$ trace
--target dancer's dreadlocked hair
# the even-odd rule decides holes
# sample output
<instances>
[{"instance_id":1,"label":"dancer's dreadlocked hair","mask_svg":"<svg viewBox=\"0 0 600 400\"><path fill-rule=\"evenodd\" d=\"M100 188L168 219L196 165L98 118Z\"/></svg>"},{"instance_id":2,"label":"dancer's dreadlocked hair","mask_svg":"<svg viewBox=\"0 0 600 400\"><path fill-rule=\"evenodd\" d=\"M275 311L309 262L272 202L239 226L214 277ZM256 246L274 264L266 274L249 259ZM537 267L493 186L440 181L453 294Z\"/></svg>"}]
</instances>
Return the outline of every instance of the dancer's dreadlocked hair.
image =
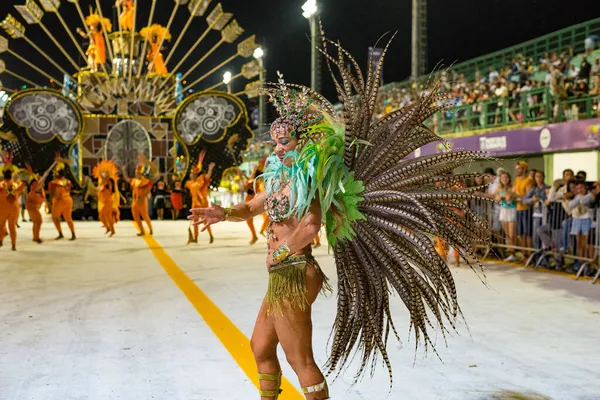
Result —
<instances>
[{"instance_id":1,"label":"dancer's dreadlocked hair","mask_svg":"<svg viewBox=\"0 0 600 400\"><path fill-rule=\"evenodd\" d=\"M387 340L391 331L399 339L389 308L389 285L397 292L410 313L410 329L414 334L417 345L434 346L427 329L437 323L444 335L449 326L454 330L456 318L461 314L452 273L444 260L436 251L433 242L436 236L456 249L469 266L484 270L473 252L473 246L486 242L489 237L487 223L468 209L467 202L472 199L486 199L471 190L453 187L461 177L452 174L452 170L486 155L480 152L454 151L421 157L407 158L412 152L428 143L442 140L423 124L426 120L449 105L448 97L434 83L428 92L410 105L380 118L374 118L383 62L389 46L389 41L376 67L370 61L366 80L354 58L337 43L327 40L321 28L323 41L322 52L326 58L342 106L345 135L343 163L364 186L357 207L364 218L357 218L351 223L352 239L339 239L333 244L338 280L337 313L332 332L333 340L327 366L329 374L344 367L354 350L362 352L362 361L355 380L361 377L370 362L372 372L379 354L383 357L392 382L392 369L387 352ZM463 210L468 217L462 218L450 208Z\"/></svg>"}]
</instances>

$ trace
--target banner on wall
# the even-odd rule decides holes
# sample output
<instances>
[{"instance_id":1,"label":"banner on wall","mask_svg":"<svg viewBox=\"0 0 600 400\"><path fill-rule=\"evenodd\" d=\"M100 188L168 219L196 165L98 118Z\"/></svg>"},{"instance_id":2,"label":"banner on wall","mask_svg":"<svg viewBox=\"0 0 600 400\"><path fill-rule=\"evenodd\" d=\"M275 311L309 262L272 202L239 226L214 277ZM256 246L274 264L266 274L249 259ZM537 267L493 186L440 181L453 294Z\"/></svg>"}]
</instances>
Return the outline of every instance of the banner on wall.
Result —
<instances>
[{"instance_id":1,"label":"banner on wall","mask_svg":"<svg viewBox=\"0 0 600 400\"><path fill-rule=\"evenodd\" d=\"M450 150L485 151L492 156L508 156L524 154L545 153L575 150L581 150L600 149L600 118L552 124L477 135L445 139L446 143L435 142L427 144L415 152L417 156L440 153Z\"/></svg>"}]
</instances>

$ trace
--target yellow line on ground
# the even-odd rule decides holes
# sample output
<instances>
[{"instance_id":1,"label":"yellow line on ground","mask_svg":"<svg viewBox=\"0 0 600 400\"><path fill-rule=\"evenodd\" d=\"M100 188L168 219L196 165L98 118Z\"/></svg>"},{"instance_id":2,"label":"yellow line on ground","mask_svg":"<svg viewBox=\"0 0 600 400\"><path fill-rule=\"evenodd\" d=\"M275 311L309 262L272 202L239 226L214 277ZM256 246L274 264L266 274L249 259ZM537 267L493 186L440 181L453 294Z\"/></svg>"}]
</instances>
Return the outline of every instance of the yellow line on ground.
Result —
<instances>
[{"instance_id":1,"label":"yellow line on ground","mask_svg":"<svg viewBox=\"0 0 600 400\"><path fill-rule=\"evenodd\" d=\"M208 297L177 265L173 260L152 236L144 236L145 241L158 261L194 307L254 385L258 388L259 384L257 377L257 371L249 340ZM306 398L284 377L282 383L283 392L278 399L285 400L301 400ZM260 397L257 392L256 398ZM222 389L226 391L227 387Z\"/></svg>"}]
</instances>

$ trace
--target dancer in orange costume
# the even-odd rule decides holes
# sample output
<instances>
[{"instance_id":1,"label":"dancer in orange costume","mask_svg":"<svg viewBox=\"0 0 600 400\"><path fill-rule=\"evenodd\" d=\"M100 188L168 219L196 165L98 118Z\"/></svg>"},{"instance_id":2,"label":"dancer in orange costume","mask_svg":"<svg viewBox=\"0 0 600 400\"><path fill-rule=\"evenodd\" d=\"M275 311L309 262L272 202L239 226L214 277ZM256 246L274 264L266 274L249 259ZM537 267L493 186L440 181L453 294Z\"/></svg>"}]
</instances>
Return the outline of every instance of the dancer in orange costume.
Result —
<instances>
[{"instance_id":1,"label":"dancer in orange costume","mask_svg":"<svg viewBox=\"0 0 600 400\"><path fill-rule=\"evenodd\" d=\"M317 248L321 246L320 237L320 232L314 239L312 243L311 242L312 247Z\"/></svg>"},{"instance_id":2,"label":"dancer in orange costume","mask_svg":"<svg viewBox=\"0 0 600 400\"><path fill-rule=\"evenodd\" d=\"M41 228L43 220L40 210L41 206L46 202L46 195L44 189L44 184L49 174L54 167L55 163L52 164L52 165L41 177L33 172L30 165L27 165L27 169L30 174L29 191L26 198L26 207L32 223L33 237L33 241L39 244L43 242L40 236Z\"/></svg>"},{"instance_id":3,"label":"dancer in orange costume","mask_svg":"<svg viewBox=\"0 0 600 400\"><path fill-rule=\"evenodd\" d=\"M2 172L3 179L0 183L0 246L2 246L5 237L7 223L12 246L12 250L16 252L17 223L20 212L20 208L18 199L21 192L25 187L25 183L13 180L14 176L19 169L12 165L12 155L0 154L3 163Z\"/></svg>"},{"instance_id":4,"label":"dancer in orange costume","mask_svg":"<svg viewBox=\"0 0 600 400\"><path fill-rule=\"evenodd\" d=\"M100 15L96 13L91 13L85 20L86 24L89 28L89 33L87 33L80 28L77 28L77 33L90 41L90 43L86 53L88 56L88 62L91 72L97 72L99 66L106 63L106 44L104 38L104 32L111 32L112 28L112 25L109 19L100 17Z\"/></svg>"},{"instance_id":5,"label":"dancer in orange costume","mask_svg":"<svg viewBox=\"0 0 600 400\"><path fill-rule=\"evenodd\" d=\"M64 168L66 167L64 161L58 159L54 174L54 179L49 184L49 189L51 197L52 205L51 209L53 222L59 234L55 240L60 240L64 238L61 226L61 216L65 220L71 232L71 241L76 240L75 230L72 215L73 201L70 194L72 184L65 176Z\"/></svg>"},{"instance_id":6,"label":"dancer in orange costume","mask_svg":"<svg viewBox=\"0 0 600 400\"><path fill-rule=\"evenodd\" d=\"M247 181L246 190L247 191L245 201L247 203L251 201L255 197L256 193L262 192L264 189L264 181L258 178L263 174L266 160L266 156L260 160L258 164L254 170L251 176ZM254 219L252 218L246 221L248 225L252 235L250 245L255 244L258 240L258 238L254 224Z\"/></svg>"},{"instance_id":7,"label":"dancer in orange costume","mask_svg":"<svg viewBox=\"0 0 600 400\"><path fill-rule=\"evenodd\" d=\"M208 207L209 203L208 199L209 195L209 188L213 170L215 165L213 162L209 164L208 172L205 174L200 174L202 170L202 162L206 152L202 152L196 165L192 167L189 181L186 183L185 188L189 190L192 201L192 208L197 208ZM194 226L194 231L193 235L188 242L197 243L199 231L198 226ZM207 230L210 237L210 244L214 242L212 231L209 226Z\"/></svg>"},{"instance_id":8,"label":"dancer in orange costume","mask_svg":"<svg viewBox=\"0 0 600 400\"><path fill-rule=\"evenodd\" d=\"M120 208L121 200L122 198L124 202L126 205L127 201L123 196L119 190L118 185L117 185L113 193L112 197L113 205L112 209L113 217L114 224L115 224L120 221ZM115 178L115 182L119 180Z\"/></svg>"},{"instance_id":9,"label":"dancer in orange costume","mask_svg":"<svg viewBox=\"0 0 600 400\"><path fill-rule=\"evenodd\" d=\"M159 24L153 24L152 26L144 28L140 31L141 36L146 39L147 39L150 44L150 48L148 50L147 59L149 62L148 71L161 75L168 74L168 70L166 67L160 47L165 40L171 40L171 35L167 29Z\"/></svg>"},{"instance_id":10,"label":"dancer in orange costume","mask_svg":"<svg viewBox=\"0 0 600 400\"><path fill-rule=\"evenodd\" d=\"M102 161L94 167L93 172L94 177L98 180L98 212L100 221L101 221L106 229L106 233L110 233L110 238L115 234L114 195L119 193L117 184L118 176L118 167L111 161Z\"/></svg>"},{"instance_id":11,"label":"dancer in orange costume","mask_svg":"<svg viewBox=\"0 0 600 400\"><path fill-rule=\"evenodd\" d=\"M116 3L117 7L122 6L123 9L120 15L120 20L121 26L123 30L127 30L131 32L133 31L134 18L135 10L134 6L133 1L129 0L117 0Z\"/></svg>"},{"instance_id":12,"label":"dancer in orange costume","mask_svg":"<svg viewBox=\"0 0 600 400\"><path fill-rule=\"evenodd\" d=\"M151 220L148 211L148 195L152 187L152 181L144 176L146 160L140 155L140 162L137 166L135 172L137 177L133 178L129 178L125 165L123 168L124 179L130 183L132 192L132 202L131 207L132 215L139 231L137 236L144 236L145 234L144 228L142 223L142 219L146 222L150 235L153 235L153 230Z\"/></svg>"},{"instance_id":13,"label":"dancer in orange costume","mask_svg":"<svg viewBox=\"0 0 600 400\"><path fill-rule=\"evenodd\" d=\"M173 174L172 180L173 180L170 197L171 203L172 208L171 209L172 219L174 220L178 219L180 211L183 207L183 203L182 184L180 178Z\"/></svg>"}]
</instances>

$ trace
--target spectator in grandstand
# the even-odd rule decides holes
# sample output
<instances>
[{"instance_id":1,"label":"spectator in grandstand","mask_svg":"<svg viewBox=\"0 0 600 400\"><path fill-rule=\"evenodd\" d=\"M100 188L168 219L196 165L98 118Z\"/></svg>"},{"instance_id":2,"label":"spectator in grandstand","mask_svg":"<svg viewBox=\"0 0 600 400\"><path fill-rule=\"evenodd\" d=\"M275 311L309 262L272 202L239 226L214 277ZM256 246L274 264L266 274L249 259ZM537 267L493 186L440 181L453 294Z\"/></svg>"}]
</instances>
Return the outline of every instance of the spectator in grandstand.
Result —
<instances>
[{"instance_id":1,"label":"spectator in grandstand","mask_svg":"<svg viewBox=\"0 0 600 400\"><path fill-rule=\"evenodd\" d=\"M579 72L577 78L578 78L587 82L588 82L590 77L591 71L591 66L588 61L586 57L584 57L580 65Z\"/></svg>"},{"instance_id":2,"label":"spectator in grandstand","mask_svg":"<svg viewBox=\"0 0 600 400\"><path fill-rule=\"evenodd\" d=\"M535 169L530 169L528 173L529 178L534 182L535 182L535 175L537 172L537 170Z\"/></svg>"},{"instance_id":3,"label":"spectator in grandstand","mask_svg":"<svg viewBox=\"0 0 600 400\"><path fill-rule=\"evenodd\" d=\"M587 178L587 172L582 170L579 170L575 176L576 179L581 180L585 182L586 182Z\"/></svg>"},{"instance_id":4,"label":"spectator in grandstand","mask_svg":"<svg viewBox=\"0 0 600 400\"><path fill-rule=\"evenodd\" d=\"M594 200L590 192L589 194L585 180L577 180L575 191L576 195L569 203L569 208L572 212L573 222L570 234L576 237L576 254L578 258L573 265L573 269L578 269L581 262L580 260L589 256L588 245L589 236L592 226L593 213L592 208Z\"/></svg>"},{"instance_id":5,"label":"spectator in grandstand","mask_svg":"<svg viewBox=\"0 0 600 400\"><path fill-rule=\"evenodd\" d=\"M492 82L496 81L499 77L499 73L498 72L494 67L491 66L489 67L488 82Z\"/></svg>"},{"instance_id":6,"label":"spectator in grandstand","mask_svg":"<svg viewBox=\"0 0 600 400\"><path fill-rule=\"evenodd\" d=\"M584 40L584 45L586 54L590 54L597 46L597 43L599 39L598 35L593 34L588 37Z\"/></svg>"},{"instance_id":7,"label":"spectator in grandstand","mask_svg":"<svg viewBox=\"0 0 600 400\"><path fill-rule=\"evenodd\" d=\"M533 242L536 249L541 248L541 240L536 230L542 225L543 211L543 206L547 199L548 188L544 182L545 180L545 175L543 171L535 171L534 177L535 185L528 193L523 200L524 204L531 206L532 210L533 229L535 241Z\"/></svg>"},{"instance_id":8,"label":"spectator in grandstand","mask_svg":"<svg viewBox=\"0 0 600 400\"><path fill-rule=\"evenodd\" d=\"M573 81L574 79L578 77L579 73L579 69L573 64L571 64L569 70L568 74L568 78Z\"/></svg>"},{"instance_id":9,"label":"spectator in grandstand","mask_svg":"<svg viewBox=\"0 0 600 400\"><path fill-rule=\"evenodd\" d=\"M600 93L600 58L596 58L590 72L591 78L591 87L594 87L593 88L590 92L590 94L596 94Z\"/></svg>"},{"instance_id":10,"label":"spectator in grandstand","mask_svg":"<svg viewBox=\"0 0 600 400\"><path fill-rule=\"evenodd\" d=\"M522 202L524 198L534 186L534 182L528 175L528 163L524 161L519 161L515 168L517 176L514 181L513 189L517 202L516 208L517 228L517 245L526 248L532 248L532 211L530 206ZM523 262L528 255L528 251L526 250L522 252L522 260Z\"/></svg>"},{"instance_id":11,"label":"spectator in grandstand","mask_svg":"<svg viewBox=\"0 0 600 400\"><path fill-rule=\"evenodd\" d=\"M495 198L500 204L501 210L500 208L499 220L505 235L507 250L509 256L503 260L507 262L512 262L516 261L514 245L515 247L516 219L516 200L511 182L511 176L507 171L503 171L499 177L499 183L495 194Z\"/></svg>"}]
</instances>

